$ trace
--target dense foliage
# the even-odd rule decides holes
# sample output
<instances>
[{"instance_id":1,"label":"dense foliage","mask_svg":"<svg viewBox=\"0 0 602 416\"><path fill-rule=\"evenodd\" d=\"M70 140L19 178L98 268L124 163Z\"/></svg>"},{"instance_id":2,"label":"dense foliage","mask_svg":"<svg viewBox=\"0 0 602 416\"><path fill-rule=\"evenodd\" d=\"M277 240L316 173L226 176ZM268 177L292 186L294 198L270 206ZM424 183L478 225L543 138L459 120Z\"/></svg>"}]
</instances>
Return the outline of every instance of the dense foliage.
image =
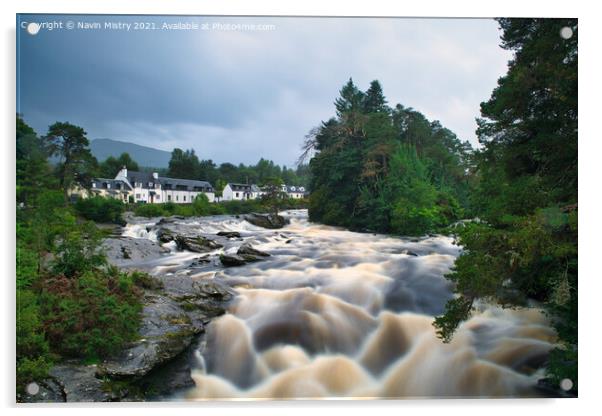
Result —
<instances>
[{"instance_id":1,"label":"dense foliage","mask_svg":"<svg viewBox=\"0 0 602 416\"><path fill-rule=\"evenodd\" d=\"M116 219L118 208L104 210L103 206L113 206L111 201L91 199L89 204L78 204L77 210L65 201L64 185L75 180L75 173L81 166L75 162L75 153L86 155L88 151L81 136L77 141L84 147L70 153L69 162L63 161L53 170L47 161L59 131L54 130L54 135L41 138L21 119L17 117L17 256L16 260L17 314L17 387L20 392L28 382L43 379L53 361L65 357L97 360L117 350L136 336L139 323L141 290L136 287L142 281L137 274L124 273L106 264L106 259L99 246L100 234L94 223L80 217ZM69 127L62 123L64 137L77 135L83 131L74 126Z\"/></svg>"},{"instance_id":2,"label":"dense foliage","mask_svg":"<svg viewBox=\"0 0 602 416\"><path fill-rule=\"evenodd\" d=\"M254 165L223 163L218 166L211 160L200 160L193 149L184 151L176 147L172 152L168 170L164 174L170 177L208 181L215 187L218 197L227 183L253 183L262 186L267 184L271 179L276 178L283 183L296 186L307 186L309 181L309 171L307 165L301 165L294 169L276 165L273 161L269 161L262 158Z\"/></svg>"},{"instance_id":3,"label":"dense foliage","mask_svg":"<svg viewBox=\"0 0 602 416\"><path fill-rule=\"evenodd\" d=\"M475 189L470 197L475 211L484 222L471 224L459 231L459 240L465 249L449 278L456 283L456 289L460 297L448 303L446 314L438 318L435 323L441 337L449 340L457 326L471 314L473 300L481 298L507 305L525 305L528 299L534 299L542 303L552 319L560 339L561 346L552 353L548 368L551 379L556 383L563 378L571 378L577 391L577 23L576 19L498 19L502 32L502 47L515 52L506 75L501 78L489 101L482 103L478 134L482 147L475 155ZM572 28L572 37L566 39L559 35L563 27Z\"/></svg>"},{"instance_id":4,"label":"dense foliage","mask_svg":"<svg viewBox=\"0 0 602 416\"><path fill-rule=\"evenodd\" d=\"M304 156L314 155L310 162L311 175L310 219L328 224L345 226L351 229L417 235L438 229L459 218L468 203L468 179L467 172L471 147L467 142L461 142L456 135L436 121L430 122L419 112L398 104L394 109L388 106L378 81L373 81L366 92L360 91L351 80L340 90L340 96L335 102L336 116L312 131L307 137Z\"/></svg>"},{"instance_id":5,"label":"dense foliage","mask_svg":"<svg viewBox=\"0 0 602 416\"><path fill-rule=\"evenodd\" d=\"M78 199L75 204L75 209L79 215L86 219L101 223L112 223L124 225L122 214L125 210L125 204L119 200L114 198L107 198L99 196L91 196L93 197Z\"/></svg>"}]
</instances>

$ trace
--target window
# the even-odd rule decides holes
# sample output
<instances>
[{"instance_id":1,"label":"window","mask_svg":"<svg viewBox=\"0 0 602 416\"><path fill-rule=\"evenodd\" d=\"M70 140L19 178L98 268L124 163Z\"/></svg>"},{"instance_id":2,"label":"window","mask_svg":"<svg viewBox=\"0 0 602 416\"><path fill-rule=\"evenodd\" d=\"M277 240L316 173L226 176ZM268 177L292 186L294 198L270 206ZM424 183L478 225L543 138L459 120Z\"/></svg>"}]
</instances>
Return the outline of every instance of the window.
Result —
<instances>
[{"instance_id":1,"label":"window","mask_svg":"<svg viewBox=\"0 0 602 416\"><path fill-rule=\"evenodd\" d=\"M237 198L239 197L239 193L237 191L235 194L236 199Z\"/></svg>"},{"instance_id":2,"label":"window","mask_svg":"<svg viewBox=\"0 0 602 416\"><path fill-rule=\"evenodd\" d=\"M183 201L186 202L186 196L183 196Z\"/></svg>"},{"instance_id":3,"label":"window","mask_svg":"<svg viewBox=\"0 0 602 416\"><path fill-rule=\"evenodd\" d=\"M159 200L160 200L160 195L156 195L156 199Z\"/></svg>"},{"instance_id":4,"label":"window","mask_svg":"<svg viewBox=\"0 0 602 416\"><path fill-rule=\"evenodd\" d=\"M179 199L179 198L176 194L176 201L180 200Z\"/></svg>"},{"instance_id":5,"label":"window","mask_svg":"<svg viewBox=\"0 0 602 416\"><path fill-rule=\"evenodd\" d=\"M136 199L141 199L141 194L137 193L139 194L136 194Z\"/></svg>"},{"instance_id":6,"label":"window","mask_svg":"<svg viewBox=\"0 0 602 416\"><path fill-rule=\"evenodd\" d=\"M168 195L167 198L168 198L168 202L171 202L171 195Z\"/></svg>"}]
</instances>

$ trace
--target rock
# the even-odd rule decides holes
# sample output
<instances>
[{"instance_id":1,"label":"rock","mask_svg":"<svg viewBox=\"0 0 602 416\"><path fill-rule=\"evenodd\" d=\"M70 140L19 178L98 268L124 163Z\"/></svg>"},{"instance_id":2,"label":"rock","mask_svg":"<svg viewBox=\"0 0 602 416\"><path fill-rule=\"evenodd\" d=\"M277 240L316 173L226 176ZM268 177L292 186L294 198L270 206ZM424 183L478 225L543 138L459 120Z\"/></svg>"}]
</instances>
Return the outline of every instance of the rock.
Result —
<instances>
[{"instance_id":1,"label":"rock","mask_svg":"<svg viewBox=\"0 0 602 416\"><path fill-rule=\"evenodd\" d=\"M248 262L243 257L236 255L231 255L221 254L220 256L220 260L224 266L228 267L239 266L245 265Z\"/></svg>"},{"instance_id":2,"label":"rock","mask_svg":"<svg viewBox=\"0 0 602 416\"><path fill-rule=\"evenodd\" d=\"M107 256L107 259L110 264L120 267L126 267L143 263L149 260L155 259L166 253L169 253L169 249L162 247L155 242L147 239L143 239L127 237L120 237L116 238L108 238L103 241L102 246Z\"/></svg>"},{"instance_id":3,"label":"rock","mask_svg":"<svg viewBox=\"0 0 602 416\"><path fill-rule=\"evenodd\" d=\"M187 277L189 288L170 295L184 310L193 314L200 314L201 319L205 319L221 315L225 312L228 303L235 295L234 291L224 284L214 279L210 280L202 280L194 281ZM182 283L179 287L180 289L186 284Z\"/></svg>"},{"instance_id":4,"label":"rock","mask_svg":"<svg viewBox=\"0 0 602 416\"><path fill-rule=\"evenodd\" d=\"M186 250L201 253L213 251L217 249L224 247L215 241L202 236L193 237L178 235L174 239L179 250Z\"/></svg>"},{"instance_id":5,"label":"rock","mask_svg":"<svg viewBox=\"0 0 602 416\"><path fill-rule=\"evenodd\" d=\"M97 367L93 365L82 365L66 363L54 366L49 373L52 378L58 383L63 393L64 401L69 402L102 402L117 401L121 399L127 392L120 394L110 391L105 386L103 380L96 377Z\"/></svg>"},{"instance_id":6,"label":"rock","mask_svg":"<svg viewBox=\"0 0 602 416\"><path fill-rule=\"evenodd\" d=\"M115 357L106 361L98 367L97 374L101 376L108 376L112 378L142 377L154 368L172 359L185 350L191 343L195 334L200 333L203 329L202 319L193 319L171 298L161 295L152 295L146 294L144 302L142 325L139 331L139 340L134 343Z\"/></svg>"},{"instance_id":7,"label":"rock","mask_svg":"<svg viewBox=\"0 0 602 416\"><path fill-rule=\"evenodd\" d=\"M250 223L257 226L270 229L278 229L283 227L290 222L290 220L279 215L273 214L263 214L253 213L251 214L246 214L243 218Z\"/></svg>"},{"instance_id":8,"label":"rock","mask_svg":"<svg viewBox=\"0 0 602 416\"><path fill-rule=\"evenodd\" d=\"M216 234L219 236L221 236L229 238L240 238L241 236L239 232L235 231L221 231Z\"/></svg>"},{"instance_id":9,"label":"rock","mask_svg":"<svg viewBox=\"0 0 602 416\"><path fill-rule=\"evenodd\" d=\"M131 255L129 249L127 247L123 246L121 248L122 255L124 260L125 259L131 259Z\"/></svg>"},{"instance_id":10,"label":"rock","mask_svg":"<svg viewBox=\"0 0 602 416\"><path fill-rule=\"evenodd\" d=\"M190 264L189 267L197 267L202 266L206 264L211 262L210 256L209 255L205 255L205 256L198 257L194 259L193 260Z\"/></svg>"},{"instance_id":11,"label":"rock","mask_svg":"<svg viewBox=\"0 0 602 416\"><path fill-rule=\"evenodd\" d=\"M402 254L406 254L406 255L418 257L419 255L416 253L406 249L403 250L399 253Z\"/></svg>"},{"instance_id":12,"label":"rock","mask_svg":"<svg viewBox=\"0 0 602 416\"><path fill-rule=\"evenodd\" d=\"M266 257L270 256L270 254L256 249L252 247L249 243L245 243L240 246L240 247L237 252L238 255L249 255L253 256Z\"/></svg>"},{"instance_id":13,"label":"rock","mask_svg":"<svg viewBox=\"0 0 602 416\"><path fill-rule=\"evenodd\" d=\"M36 394L31 394L27 392L17 395L17 402L24 403L57 403L66 401L63 390L56 380L49 378L36 383L39 389Z\"/></svg>"},{"instance_id":14,"label":"rock","mask_svg":"<svg viewBox=\"0 0 602 416\"><path fill-rule=\"evenodd\" d=\"M166 228L162 227L158 229L156 233L158 241L162 243L166 243L170 242L174 240L174 236L171 230L170 230Z\"/></svg>"}]
</instances>

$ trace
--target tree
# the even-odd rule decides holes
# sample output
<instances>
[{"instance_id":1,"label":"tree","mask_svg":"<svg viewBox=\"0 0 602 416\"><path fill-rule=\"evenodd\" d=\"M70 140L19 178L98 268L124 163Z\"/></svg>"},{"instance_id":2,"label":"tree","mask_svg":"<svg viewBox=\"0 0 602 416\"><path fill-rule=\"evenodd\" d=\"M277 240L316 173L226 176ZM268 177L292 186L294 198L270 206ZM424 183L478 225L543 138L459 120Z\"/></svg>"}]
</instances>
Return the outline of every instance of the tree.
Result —
<instances>
[{"instance_id":1,"label":"tree","mask_svg":"<svg viewBox=\"0 0 602 416\"><path fill-rule=\"evenodd\" d=\"M283 199L282 185L283 184L280 178L268 178L265 182L264 189L263 187L264 193L262 198L269 207L274 215L278 215L278 212Z\"/></svg>"},{"instance_id":2,"label":"tree","mask_svg":"<svg viewBox=\"0 0 602 416\"><path fill-rule=\"evenodd\" d=\"M169 162L168 176L176 178L189 179L198 180L200 175L200 162L193 149L182 151L182 149L176 148L171 152L173 153Z\"/></svg>"},{"instance_id":3,"label":"tree","mask_svg":"<svg viewBox=\"0 0 602 416\"><path fill-rule=\"evenodd\" d=\"M109 157L99 165L99 169L98 172L100 177L105 178L114 178L120 170L124 167L131 171L139 171L139 166L136 161L134 161L128 153L124 152L117 158L111 156Z\"/></svg>"},{"instance_id":4,"label":"tree","mask_svg":"<svg viewBox=\"0 0 602 416\"><path fill-rule=\"evenodd\" d=\"M350 79L340 91L341 96L335 101L336 117L324 122L308 135L304 148L305 155L315 153L309 164L311 193L309 211L310 220L361 230L415 234L421 234L438 229L457 219L462 213L458 201L467 202L466 193L469 171L462 166L472 149L463 145L456 135L436 122L430 122L422 114L399 105L392 109L388 107L379 82L374 80L366 93L360 92Z\"/></svg>"},{"instance_id":5,"label":"tree","mask_svg":"<svg viewBox=\"0 0 602 416\"><path fill-rule=\"evenodd\" d=\"M560 347L551 354L548 364L548 375L556 381L569 377L577 390L577 71L577 19L497 19L503 31L502 47L515 52L505 76L500 78L488 101L481 104L481 113L477 133L483 146L474 157L476 185L471 197L473 209L485 222L468 226L459 232L459 241L465 249L448 278L454 282L459 297L447 304L446 313L435 320L439 335L446 341L450 339L458 325L470 316L473 299L484 298L506 306L526 305L529 298L542 303L550 315L560 338ZM568 40L559 35L563 27L571 27L573 35Z\"/></svg>"},{"instance_id":6,"label":"tree","mask_svg":"<svg viewBox=\"0 0 602 416\"><path fill-rule=\"evenodd\" d=\"M363 108L364 112L369 113L386 112L388 111L387 102L384 96L382 88L378 80L373 80L371 83L369 88L366 92L363 102Z\"/></svg>"},{"instance_id":7,"label":"tree","mask_svg":"<svg viewBox=\"0 0 602 416\"><path fill-rule=\"evenodd\" d=\"M47 135L43 138L51 156L58 156L59 160L57 168L57 172L60 186L63 190L65 201L67 201L69 189L75 184L86 185L88 166L95 160L90 151L89 144L86 133L83 128L71 124L67 122L57 122L50 126Z\"/></svg>"},{"instance_id":8,"label":"tree","mask_svg":"<svg viewBox=\"0 0 602 416\"><path fill-rule=\"evenodd\" d=\"M17 191L17 201L30 206L38 193L46 188L52 186L52 181L51 168L47 160L50 152L44 146L44 144L33 129L25 123L21 117L17 115L16 122L16 169Z\"/></svg>"}]
</instances>

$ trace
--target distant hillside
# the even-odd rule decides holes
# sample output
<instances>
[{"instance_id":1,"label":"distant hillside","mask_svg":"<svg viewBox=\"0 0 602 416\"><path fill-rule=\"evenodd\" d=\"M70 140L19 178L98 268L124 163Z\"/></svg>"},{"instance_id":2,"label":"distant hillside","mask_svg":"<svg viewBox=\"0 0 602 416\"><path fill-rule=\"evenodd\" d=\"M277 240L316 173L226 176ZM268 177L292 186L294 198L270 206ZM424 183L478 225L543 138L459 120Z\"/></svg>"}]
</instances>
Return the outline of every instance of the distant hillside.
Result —
<instances>
[{"instance_id":1,"label":"distant hillside","mask_svg":"<svg viewBox=\"0 0 602 416\"><path fill-rule=\"evenodd\" d=\"M92 153L100 163L110 156L119 157L122 153L127 152L137 162L139 166L144 167L167 168L171 157L171 153L166 151L160 150L145 146L138 145L133 143L107 139L93 139L90 144L90 148Z\"/></svg>"}]
</instances>

